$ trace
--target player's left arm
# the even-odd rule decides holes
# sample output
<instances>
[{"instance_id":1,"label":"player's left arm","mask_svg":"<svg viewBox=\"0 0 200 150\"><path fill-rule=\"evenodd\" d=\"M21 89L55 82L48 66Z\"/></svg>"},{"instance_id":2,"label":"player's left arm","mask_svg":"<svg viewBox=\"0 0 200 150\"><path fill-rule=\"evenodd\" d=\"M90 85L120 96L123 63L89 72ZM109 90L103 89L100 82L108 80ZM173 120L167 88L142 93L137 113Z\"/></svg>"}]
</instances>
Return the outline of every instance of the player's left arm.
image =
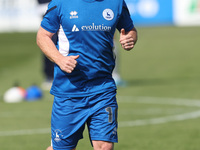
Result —
<instances>
[{"instance_id":1,"label":"player's left arm","mask_svg":"<svg viewBox=\"0 0 200 150\"><path fill-rule=\"evenodd\" d=\"M120 34L120 40L119 40L122 46L122 48L128 51L134 48L134 47L136 43L138 38L137 35L137 31L135 27L133 29L129 31L125 31L125 29L123 28L121 29Z\"/></svg>"}]
</instances>

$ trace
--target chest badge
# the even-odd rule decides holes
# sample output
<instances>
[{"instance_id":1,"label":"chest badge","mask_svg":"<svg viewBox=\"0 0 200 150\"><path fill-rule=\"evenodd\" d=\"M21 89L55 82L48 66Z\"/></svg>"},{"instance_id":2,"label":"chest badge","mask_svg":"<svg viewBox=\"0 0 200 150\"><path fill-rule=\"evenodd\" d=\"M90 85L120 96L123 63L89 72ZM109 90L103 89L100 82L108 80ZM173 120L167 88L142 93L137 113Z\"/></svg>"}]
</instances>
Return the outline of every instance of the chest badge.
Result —
<instances>
[{"instance_id":1,"label":"chest badge","mask_svg":"<svg viewBox=\"0 0 200 150\"><path fill-rule=\"evenodd\" d=\"M110 9L105 9L102 14L105 19L109 21L113 19L114 18L114 14L112 10Z\"/></svg>"}]
</instances>

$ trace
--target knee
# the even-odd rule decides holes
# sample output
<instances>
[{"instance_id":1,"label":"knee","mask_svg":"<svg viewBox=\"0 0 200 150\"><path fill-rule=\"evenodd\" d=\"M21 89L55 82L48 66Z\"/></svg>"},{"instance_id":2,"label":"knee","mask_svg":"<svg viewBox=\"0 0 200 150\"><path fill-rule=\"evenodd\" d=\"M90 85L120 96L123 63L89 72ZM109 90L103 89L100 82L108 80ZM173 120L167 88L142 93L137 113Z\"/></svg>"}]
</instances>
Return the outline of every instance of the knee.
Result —
<instances>
[{"instance_id":1,"label":"knee","mask_svg":"<svg viewBox=\"0 0 200 150\"><path fill-rule=\"evenodd\" d=\"M109 142L105 143L102 145L100 150L113 150L113 143L107 143Z\"/></svg>"},{"instance_id":2,"label":"knee","mask_svg":"<svg viewBox=\"0 0 200 150\"><path fill-rule=\"evenodd\" d=\"M113 150L114 144L110 142L101 141L97 141L93 143L94 150Z\"/></svg>"}]
</instances>

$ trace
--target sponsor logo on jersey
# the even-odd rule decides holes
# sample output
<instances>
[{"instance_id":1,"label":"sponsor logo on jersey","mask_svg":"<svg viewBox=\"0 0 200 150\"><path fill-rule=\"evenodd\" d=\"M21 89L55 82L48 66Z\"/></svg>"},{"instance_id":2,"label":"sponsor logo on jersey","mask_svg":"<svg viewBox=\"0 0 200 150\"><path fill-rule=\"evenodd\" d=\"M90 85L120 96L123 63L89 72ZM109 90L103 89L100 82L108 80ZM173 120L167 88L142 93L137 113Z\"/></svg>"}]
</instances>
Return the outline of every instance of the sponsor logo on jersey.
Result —
<instances>
[{"instance_id":1,"label":"sponsor logo on jersey","mask_svg":"<svg viewBox=\"0 0 200 150\"><path fill-rule=\"evenodd\" d=\"M114 18L114 14L112 10L110 9L105 9L102 14L105 19L109 21L113 19Z\"/></svg>"},{"instance_id":2,"label":"sponsor logo on jersey","mask_svg":"<svg viewBox=\"0 0 200 150\"><path fill-rule=\"evenodd\" d=\"M92 25L84 25L81 27L81 31L111 31L112 28L109 26L103 25L105 24L97 25L94 23L90 24ZM76 32L80 31L78 27L75 25L74 25L72 29L72 32Z\"/></svg>"},{"instance_id":3,"label":"sponsor logo on jersey","mask_svg":"<svg viewBox=\"0 0 200 150\"><path fill-rule=\"evenodd\" d=\"M81 27L82 31L110 31L111 29L111 27L109 26L103 25L105 24L97 25L94 23L90 24L92 25L85 25Z\"/></svg>"},{"instance_id":4,"label":"sponsor logo on jersey","mask_svg":"<svg viewBox=\"0 0 200 150\"><path fill-rule=\"evenodd\" d=\"M77 19L78 18L78 14L77 16L78 12L76 11L71 11L70 14L70 16L71 14L70 19Z\"/></svg>"},{"instance_id":5,"label":"sponsor logo on jersey","mask_svg":"<svg viewBox=\"0 0 200 150\"><path fill-rule=\"evenodd\" d=\"M78 32L79 30L75 24L72 29L72 32Z\"/></svg>"}]
</instances>

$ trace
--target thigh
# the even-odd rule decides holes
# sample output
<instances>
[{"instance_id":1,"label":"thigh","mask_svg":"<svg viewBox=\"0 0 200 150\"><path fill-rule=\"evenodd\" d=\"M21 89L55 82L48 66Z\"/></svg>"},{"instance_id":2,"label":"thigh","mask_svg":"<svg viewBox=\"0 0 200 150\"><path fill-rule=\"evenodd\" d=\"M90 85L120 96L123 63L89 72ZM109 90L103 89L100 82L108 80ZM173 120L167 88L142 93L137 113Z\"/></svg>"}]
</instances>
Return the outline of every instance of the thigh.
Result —
<instances>
[{"instance_id":1,"label":"thigh","mask_svg":"<svg viewBox=\"0 0 200 150\"><path fill-rule=\"evenodd\" d=\"M99 94L89 101L93 101L94 98L96 102L95 104L91 109L91 114L90 118L87 123L91 140L94 141L103 141L112 142L110 143L118 142L117 129L118 125L117 120L117 113L118 107L116 99L116 92L114 91L110 92L108 92L101 94Z\"/></svg>"},{"instance_id":2,"label":"thigh","mask_svg":"<svg viewBox=\"0 0 200 150\"><path fill-rule=\"evenodd\" d=\"M69 150L74 149L78 143L79 139L83 138L83 132L85 125L85 123L88 117L88 114L86 109L82 109L76 108L80 106L81 108L85 106L81 104L82 99L80 98L62 98L56 97L55 96L52 110L51 127L52 141L53 149L56 150L62 149Z\"/></svg>"}]
</instances>

